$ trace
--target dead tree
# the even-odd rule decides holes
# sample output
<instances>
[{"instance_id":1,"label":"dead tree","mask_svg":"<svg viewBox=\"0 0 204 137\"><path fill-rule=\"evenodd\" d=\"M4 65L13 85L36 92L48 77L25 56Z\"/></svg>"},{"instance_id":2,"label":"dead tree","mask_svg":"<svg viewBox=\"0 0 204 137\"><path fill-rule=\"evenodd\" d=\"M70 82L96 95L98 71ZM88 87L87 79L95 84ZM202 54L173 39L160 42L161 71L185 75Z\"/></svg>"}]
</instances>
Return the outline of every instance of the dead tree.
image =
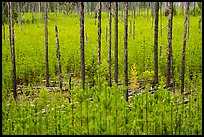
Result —
<instances>
[{"instance_id":1,"label":"dead tree","mask_svg":"<svg viewBox=\"0 0 204 137\"><path fill-rule=\"evenodd\" d=\"M16 85L16 71L15 56L15 50L14 35L14 29L13 14L13 4L12 2L8 2L8 12L9 22L9 26L10 42L11 54L12 58L11 56L12 60L12 73L13 89L13 96L15 100L17 98Z\"/></svg>"},{"instance_id":2,"label":"dead tree","mask_svg":"<svg viewBox=\"0 0 204 137\"><path fill-rule=\"evenodd\" d=\"M46 63L46 86L49 87L49 69L48 54L48 33L47 18L47 5L45 1L44 4L44 22L45 36L45 55L46 61L45 59Z\"/></svg>"},{"instance_id":3,"label":"dead tree","mask_svg":"<svg viewBox=\"0 0 204 137\"><path fill-rule=\"evenodd\" d=\"M109 37L109 52L108 50L109 56L109 60L108 63L109 61L108 72L109 81L108 84L110 86L112 86L111 79L111 24L112 20L111 15L112 17L111 12L111 2L109 2L109 12L108 16L109 22L109 35L108 33Z\"/></svg>"},{"instance_id":4,"label":"dead tree","mask_svg":"<svg viewBox=\"0 0 204 137\"><path fill-rule=\"evenodd\" d=\"M125 94L125 98L127 102L128 100L128 48L127 50L128 42L128 2L123 3L125 4L124 14L125 12L124 19L124 79L125 85L127 88Z\"/></svg>"},{"instance_id":5,"label":"dead tree","mask_svg":"<svg viewBox=\"0 0 204 137\"><path fill-rule=\"evenodd\" d=\"M118 83L118 4L119 3L115 2L115 13L114 17L115 21L115 39L114 37L115 41L115 67L114 80L116 83L117 85Z\"/></svg>"},{"instance_id":6,"label":"dead tree","mask_svg":"<svg viewBox=\"0 0 204 137\"><path fill-rule=\"evenodd\" d=\"M98 63L99 67L101 63L101 5L102 7L101 2L99 2L98 15Z\"/></svg>"},{"instance_id":7,"label":"dead tree","mask_svg":"<svg viewBox=\"0 0 204 137\"><path fill-rule=\"evenodd\" d=\"M166 87L169 87L170 85L170 77L171 79L170 73L171 65L172 45L172 28L173 12L173 4L174 3L170 2L169 7L170 11L168 21L168 38L167 53L167 62L166 77Z\"/></svg>"},{"instance_id":8,"label":"dead tree","mask_svg":"<svg viewBox=\"0 0 204 137\"><path fill-rule=\"evenodd\" d=\"M58 30L56 25L55 24L55 28L56 40L56 53L58 61L58 72L59 78L60 88L62 91L62 75L61 68L60 55L61 57L60 52L59 42L58 35Z\"/></svg>"},{"instance_id":9,"label":"dead tree","mask_svg":"<svg viewBox=\"0 0 204 137\"><path fill-rule=\"evenodd\" d=\"M154 85L158 84L158 16L159 6L159 2L155 2L155 22L154 37Z\"/></svg>"},{"instance_id":10,"label":"dead tree","mask_svg":"<svg viewBox=\"0 0 204 137\"><path fill-rule=\"evenodd\" d=\"M84 51L84 6L83 2L80 2L80 47L81 63L81 71L82 85L82 89L85 90L85 66Z\"/></svg>"},{"instance_id":11,"label":"dead tree","mask_svg":"<svg viewBox=\"0 0 204 137\"><path fill-rule=\"evenodd\" d=\"M186 14L184 24L184 32L183 41L183 45L182 60L181 75L181 93L185 92L184 91L184 81L185 75L184 77L185 73L185 60L186 46L186 40L187 26L188 19L189 13L189 2L186 2Z\"/></svg>"}]
</instances>

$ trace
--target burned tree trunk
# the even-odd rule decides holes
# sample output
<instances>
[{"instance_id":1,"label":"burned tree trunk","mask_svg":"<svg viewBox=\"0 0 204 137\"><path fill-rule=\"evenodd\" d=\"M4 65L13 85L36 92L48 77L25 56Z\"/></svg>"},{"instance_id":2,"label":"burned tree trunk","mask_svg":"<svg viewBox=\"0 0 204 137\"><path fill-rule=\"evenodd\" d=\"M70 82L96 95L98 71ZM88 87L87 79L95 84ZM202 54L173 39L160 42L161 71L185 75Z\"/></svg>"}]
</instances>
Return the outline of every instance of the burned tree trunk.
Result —
<instances>
[{"instance_id":1,"label":"burned tree trunk","mask_svg":"<svg viewBox=\"0 0 204 137\"><path fill-rule=\"evenodd\" d=\"M181 93L185 92L184 91L184 82L185 68L185 60L186 46L186 40L187 26L188 19L189 13L189 2L186 2L186 15L184 23L184 30L183 45L182 60L181 75Z\"/></svg>"},{"instance_id":2,"label":"burned tree trunk","mask_svg":"<svg viewBox=\"0 0 204 137\"><path fill-rule=\"evenodd\" d=\"M100 67L101 61L101 2L99 2L99 3L98 7L99 5L98 12L98 64Z\"/></svg>"},{"instance_id":3,"label":"burned tree trunk","mask_svg":"<svg viewBox=\"0 0 204 137\"><path fill-rule=\"evenodd\" d=\"M45 55L46 61L45 59L46 63L46 86L49 87L49 69L48 54L48 33L47 18L47 6L45 1L44 4L44 22L45 36Z\"/></svg>"},{"instance_id":4,"label":"burned tree trunk","mask_svg":"<svg viewBox=\"0 0 204 137\"><path fill-rule=\"evenodd\" d=\"M16 71L15 56L15 48L14 43L15 45L14 40L14 29L13 14L13 4L12 2L8 2L8 10L9 22L9 26L10 42L11 54L12 58L11 56L12 60L12 73L13 89L13 96L15 100L17 98L16 85Z\"/></svg>"},{"instance_id":5,"label":"burned tree trunk","mask_svg":"<svg viewBox=\"0 0 204 137\"><path fill-rule=\"evenodd\" d=\"M111 12L111 2L109 2L109 15L108 13L109 21L109 35L108 33L109 37L109 59L108 63L109 61L108 72L109 81L108 84L110 86L112 86L111 79L111 24L112 20L111 15L112 17Z\"/></svg>"},{"instance_id":6,"label":"burned tree trunk","mask_svg":"<svg viewBox=\"0 0 204 137\"><path fill-rule=\"evenodd\" d=\"M85 90L85 66L84 51L84 6L83 2L80 2L80 47L81 63L81 70L82 86L83 90Z\"/></svg>"},{"instance_id":7,"label":"burned tree trunk","mask_svg":"<svg viewBox=\"0 0 204 137\"><path fill-rule=\"evenodd\" d=\"M167 62L166 77L166 87L169 87L170 83L170 78L171 78L170 76L171 62L171 58L172 50L171 52L172 46L171 48L172 44L172 24L173 16L173 12L172 7L173 9L173 4L174 3L170 2L169 10L170 10L168 21L168 38L167 53Z\"/></svg>"},{"instance_id":8,"label":"burned tree trunk","mask_svg":"<svg viewBox=\"0 0 204 137\"><path fill-rule=\"evenodd\" d=\"M159 2L156 2L155 5L155 22L154 37L154 85L158 84L158 16L159 6Z\"/></svg>"},{"instance_id":9,"label":"burned tree trunk","mask_svg":"<svg viewBox=\"0 0 204 137\"><path fill-rule=\"evenodd\" d=\"M58 71L60 86L61 91L62 89L62 77L61 68L60 55L61 57L60 52L59 42L58 35L58 30L56 25L55 24L55 28L56 40L56 53L58 61Z\"/></svg>"},{"instance_id":10,"label":"burned tree trunk","mask_svg":"<svg viewBox=\"0 0 204 137\"><path fill-rule=\"evenodd\" d=\"M117 85L118 83L118 4L119 3L115 2L115 16L114 14L115 22L115 70L114 79Z\"/></svg>"},{"instance_id":11,"label":"burned tree trunk","mask_svg":"<svg viewBox=\"0 0 204 137\"><path fill-rule=\"evenodd\" d=\"M127 47L128 43L128 2L123 3L125 4L124 14L125 12L124 19L124 80L126 88L127 88L125 94L125 98L127 102L128 100L128 51Z\"/></svg>"}]
</instances>

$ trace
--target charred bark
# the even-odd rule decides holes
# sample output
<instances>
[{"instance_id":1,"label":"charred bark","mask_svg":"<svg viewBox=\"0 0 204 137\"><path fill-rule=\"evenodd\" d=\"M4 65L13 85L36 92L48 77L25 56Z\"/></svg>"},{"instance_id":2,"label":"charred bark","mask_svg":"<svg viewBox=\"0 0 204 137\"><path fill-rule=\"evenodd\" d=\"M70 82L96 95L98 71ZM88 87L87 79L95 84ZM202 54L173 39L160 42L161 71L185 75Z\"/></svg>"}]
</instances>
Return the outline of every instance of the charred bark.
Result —
<instances>
[{"instance_id":1,"label":"charred bark","mask_svg":"<svg viewBox=\"0 0 204 137\"><path fill-rule=\"evenodd\" d=\"M98 15L98 64L100 67L101 61L101 2L99 2Z\"/></svg>"},{"instance_id":2,"label":"charred bark","mask_svg":"<svg viewBox=\"0 0 204 137\"><path fill-rule=\"evenodd\" d=\"M124 19L124 80L126 88L127 88L125 92L125 98L127 102L128 100L128 47L127 49L128 43L128 2L123 3L125 4L124 14L125 12Z\"/></svg>"},{"instance_id":3,"label":"charred bark","mask_svg":"<svg viewBox=\"0 0 204 137\"><path fill-rule=\"evenodd\" d=\"M170 2L170 7L169 5L170 12L168 20L168 38L167 53L167 62L166 77L166 86L169 87L171 78L170 73L171 66L171 62L172 46L172 28L173 12L173 4L174 3Z\"/></svg>"},{"instance_id":4,"label":"charred bark","mask_svg":"<svg viewBox=\"0 0 204 137\"><path fill-rule=\"evenodd\" d=\"M115 21L115 39L114 37L115 41L115 70L114 79L117 85L118 83L118 4L119 3L115 2L115 13L114 17Z\"/></svg>"},{"instance_id":5,"label":"charred bark","mask_svg":"<svg viewBox=\"0 0 204 137\"><path fill-rule=\"evenodd\" d=\"M112 86L111 79L111 64L112 66L111 61L111 24L112 20L111 15L112 17L111 12L111 2L109 2L109 12L108 16L109 20L109 35L108 33L109 37L109 52L108 50L109 55L109 59L108 63L109 61L108 72L109 81L108 84L110 86Z\"/></svg>"},{"instance_id":6,"label":"charred bark","mask_svg":"<svg viewBox=\"0 0 204 137\"><path fill-rule=\"evenodd\" d=\"M84 6L83 2L80 2L80 46L81 62L81 70L82 86L83 90L85 90L85 66L84 51Z\"/></svg>"},{"instance_id":7,"label":"charred bark","mask_svg":"<svg viewBox=\"0 0 204 137\"><path fill-rule=\"evenodd\" d=\"M59 42L58 35L58 30L56 25L55 24L55 28L56 40L56 53L58 61L58 71L60 86L61 91L62 89L62 75L61 68L60 55L61 57L60 52Z\"/></svg>"},{"instance_id":8,"label":"charred bark","mask_svg":"<svg viewBox=\"0 0 204 137\"><path fill-rule=\"evenodd\" d=\"M17 99L16 84L16 71L15 56L15 50L14 35L14 29L13 14L13 4L12 2L8 2L8 10L9 22L9 26L10 42L11 53L12 63L12 74L13 90L13 95L14 99Z\"/></svg>"},{"instance_id":9,"label":"charred bark","mask_svg":"<svg viewBox=\"0 0 204 137\"><path fill-rule=\"evenodd\" d=\"M159 2L156 2L155 5L155 22L154 37L154 85L158 84L158 16L159 6Z\"/></svg>"},{"instance_id":10,"label":"charred bark","mask_svg":"<svg viewBox=\"0 0 204 137\"><path fill-rule=\"evenodd\" d=\"M47 18L47 5L45 1L44 4L44 22L45 36L45 55L46 61L45 59L46 63L46 86L49 87L49 69L48 54L48 33Z\"/></svg>"},{"instance_id":11,"label":"charred bark","mask_svg":"<svg viewBox=\"0 0 204 137\"><path fill-rule=\"evenodd\" d=\"M189 2L186 2L186 14L184 24L184 32L183 41L183 45L182 60L181 75L181 93L185 92L184 91L184 81L185 75L184 77L185 73L185 61L186 47L186 40L187 26L188 19L189 13Z\"/></svg>"}]
</instances>

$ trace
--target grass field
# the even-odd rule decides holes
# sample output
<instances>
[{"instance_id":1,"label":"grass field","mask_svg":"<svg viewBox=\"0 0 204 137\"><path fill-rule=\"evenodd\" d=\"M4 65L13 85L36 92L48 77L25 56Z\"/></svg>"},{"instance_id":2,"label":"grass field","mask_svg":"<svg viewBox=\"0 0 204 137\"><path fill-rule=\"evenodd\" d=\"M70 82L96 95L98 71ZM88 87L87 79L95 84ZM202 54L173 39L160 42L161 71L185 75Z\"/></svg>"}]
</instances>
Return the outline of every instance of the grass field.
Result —
<instances>
[{"instance_id":1,"label":"grass field","mask_svg":"<svg viewBox=\"0 0 204 137\"><path fill-rule=\"evenodd\" d=\"M8 25L5 25L5 41L2 36L2 134L202 134L202 32L202 28L198 29L198 23L201 16L190 16L189 39L187 39L185 85L186 92L193 90L193 94L189 95L189 104L182 103L183 97L179 94L171 94L162 87L165 85L166 61L167 39L168 26L162 30L162 37L159 31L159 50L162 46L161 56L159 56L159 81L160 85L155 94L151 94L146 90L142 91L140 95L132 97L128 103L124 100L124 91L125 87L121 86L118 87L114 84L111 88L107 86L108 70L108 35L106 40L106 27L108 27L108 20L107 13L103 12L102 17L102 63L100 72L101 86L97 84L98 75L97 58L97 20L95 25L95 20L86 13L85 18L85 56L86 78L87 89L85 93L79 86L75 86L69 92L63 93L55 91L51 93L44 88L39 91L33 89L30 94L38 94L39 97L33 100L29 100L25 94L21 95L21 101L15 102L11 95L7 98L7 92L11 93L12 83L12 69L9 40L9 32ZM29 81L30 86L42 85L42 80L45 79L45 57L44 34L44 24L42 19L40 27L38 14L35 14L36 20L35 24L29 23L23 23L22 30L19 24L14 24L15 42L17 82L22 82ZM59 13L56 18L55 13L49 13L48 18L48 35L50 79L58 81L57 68L56 46L54 26L58 25L63 81L68 82L68 73L72 72L74 75L74 80L80 81L80 33L79 18L74 15L68 17ZM128 59L129 79L153 80L154 60L154 56L153 52L154 44L153 38L154 32L151 17L136 17L136 37L134 40L130 28L130 21L134 22L131 14L128 25ZM182 51L184 23L184 16L176 15L173 19L172 45L175 73L176 88L180 90L180 83ZM119 19L119 36L118 40L119 48L119 81L123 82L123 61L124 53L123 49L124 43L124 23ZM112 24L112 72L114 72L114 18ZM168 24L168 17L162 17L162 28ZM25 20L31 19L31 14L25 13ZM96 81L96 85L91 88L87 84ZM193 74L193 79L188 78L190 74ZM146 89L150 87L148 82ZM46 110L46 114L41 112ZM89 100L92 96L93 101ZM159 21L159 30L160 28L160 19ZM2 35L4 31L2 26ZM72 103L69 103L69 97Z\"/></svg>"}]
</instances>

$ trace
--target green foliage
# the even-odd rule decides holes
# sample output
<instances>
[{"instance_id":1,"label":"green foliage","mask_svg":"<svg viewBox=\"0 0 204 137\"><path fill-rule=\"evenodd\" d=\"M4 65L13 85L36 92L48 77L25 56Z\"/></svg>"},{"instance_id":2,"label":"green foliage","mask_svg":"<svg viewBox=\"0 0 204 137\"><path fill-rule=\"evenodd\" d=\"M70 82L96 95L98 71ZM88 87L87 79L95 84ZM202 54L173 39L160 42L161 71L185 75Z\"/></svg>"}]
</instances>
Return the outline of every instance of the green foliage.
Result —
<instances>
[{"instance_id":1,"label":"green foliage","mask_svg":"<svg viewBox=\"0 0 204 137\"><path fill-rule=\"evenodd\" d=\"M131 102L127 103L124 98L124 89L113 84L113 87L108 87L103 82L101 86L98 85L93 88L83 91L80 87L75 87L71 92L71 103L69 103L69 99L61 92L53 92L49 93L46 89L41 89L38 95L40 96L32 101L28 100L27 96L23 95L21 97L22 101L20 102L13 100L12 96L6 98L7 100L3 99L2 116L2 132L4 135L11 134L21 134L28 135L26 134L38 135L42 134L45 135L80 135L97 135L101 134L106 135L124 134L131 135L135 134L140 135L148 134L149 135L158 135L171 134L175 135L182 134L180 135L189 134L202 134L202 130L201 126L202 122L202 113L201 109L202 105L202 94L201 85L194 90L197 91L195 95L189 97L189 104L182 104L182 98L184 97L177 94L169 94L168 91L163 89L163 85L159 86L157 91L153 94L149 93L147 90L138 95L135 96ZM88 98L93 97L92 101ZM148 89L149 86L145 87Z\"/></svg>"}]
</instances>

